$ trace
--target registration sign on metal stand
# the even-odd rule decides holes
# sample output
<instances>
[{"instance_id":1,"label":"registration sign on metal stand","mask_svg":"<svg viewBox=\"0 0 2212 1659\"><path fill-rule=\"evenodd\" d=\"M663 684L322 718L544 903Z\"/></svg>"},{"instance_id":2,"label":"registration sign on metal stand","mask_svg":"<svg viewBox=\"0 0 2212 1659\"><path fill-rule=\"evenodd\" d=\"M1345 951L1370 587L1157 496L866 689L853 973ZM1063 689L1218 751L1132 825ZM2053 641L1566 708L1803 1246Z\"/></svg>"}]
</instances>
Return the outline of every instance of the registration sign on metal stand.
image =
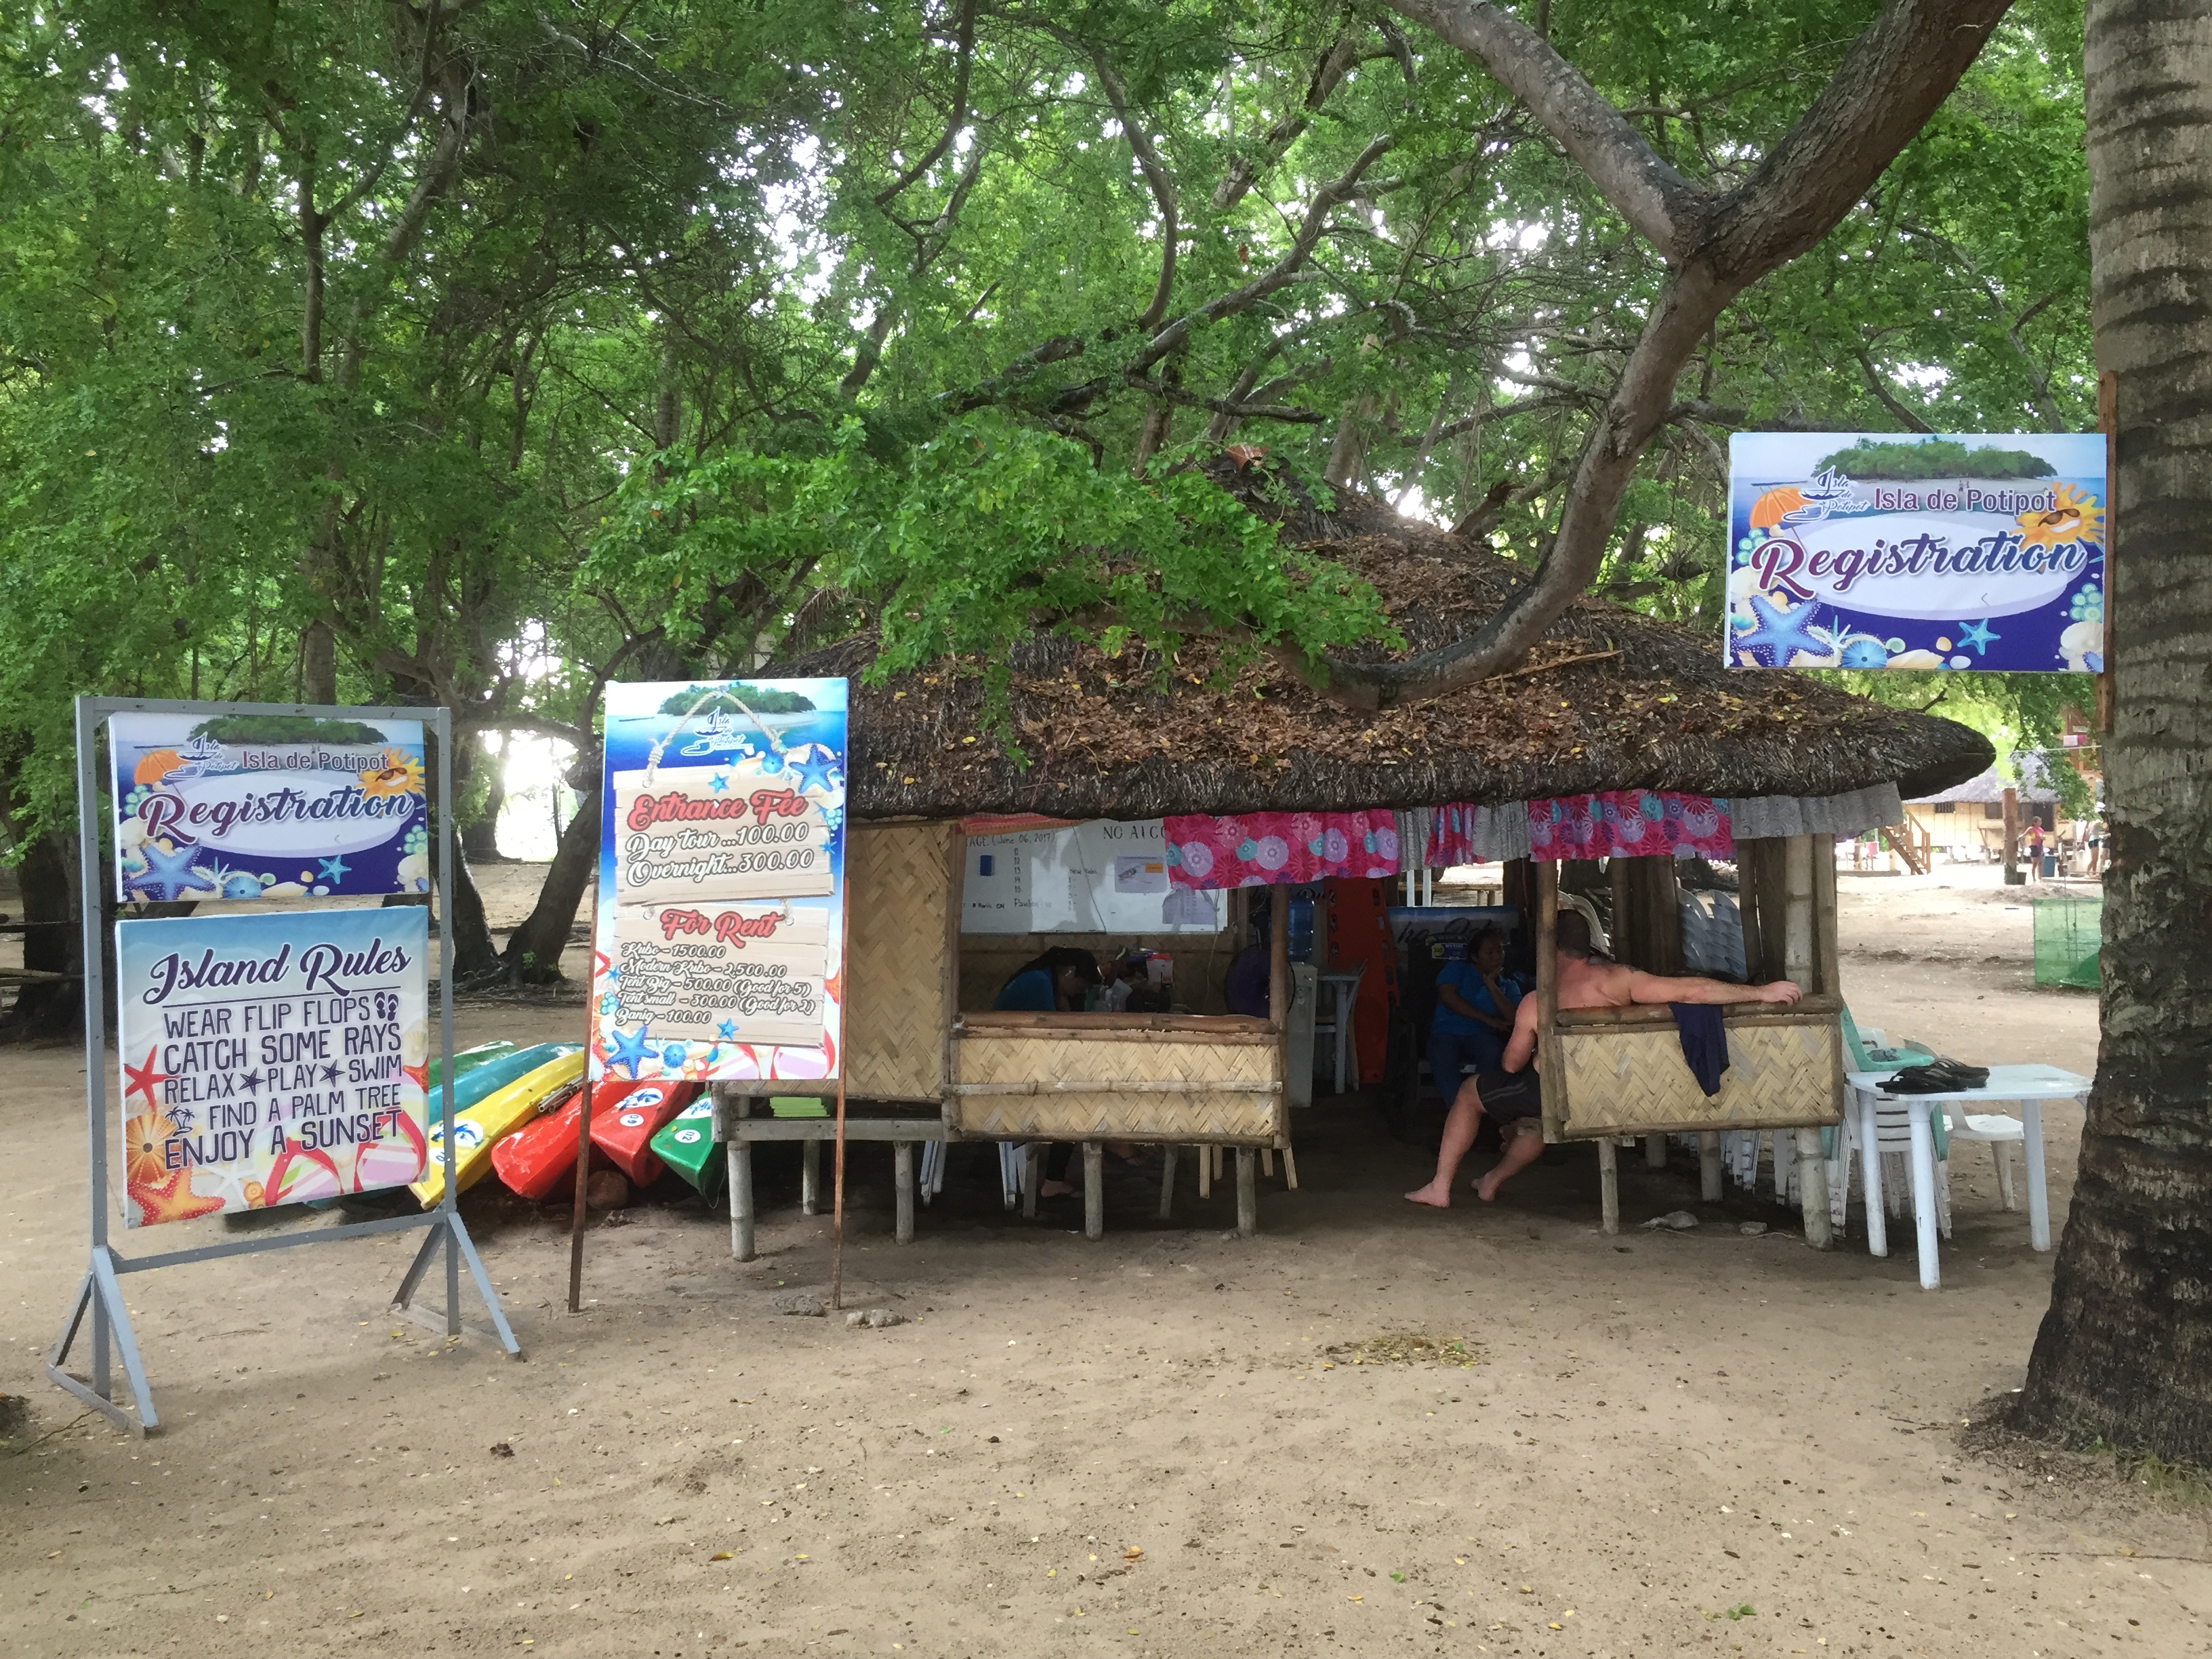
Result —
<instances>
[{"instance_id":1,"label":"registration sign on metal stand","mask_svg":"<svg viewBox=\"0 0 2212 1659\"><path fill-rule=\"evenodd\" d=\"M436 743L437 913L452 915L451 731L448 710L78 698L76 721L83 939L90 1260L46 1370L51 1380L124 1427L144 1434L160 1424L119 1283L123 1275L234 1255L418 1228L428 1232L394 1295L404 1309L443 1249L447 1334L459 1335L460 1271L465 1262L507 1353L520 1350L456 1206L452 974L441 971L439 1022L441 1201L429 1212L127 1257L110 1243L110 1144L120 1128L122 1214L129 1228L402 1187L423 1175L428 1156L428 914L421 908L332 909L315 898L430 891L425 735ZM116 929L117 987L108 994L104 896L131 900L261 901L252 912L119 921ZM111 1014L118 1041L119 1119L110 1117L106 1048ZM103 813L96 751L104 726L109 743L113 813ZM79 1335L88 1336L89 1376L67 1369ZM116 1396L112 1366L119 1358L136 1415Z\"/></svg>"}]
</instances>

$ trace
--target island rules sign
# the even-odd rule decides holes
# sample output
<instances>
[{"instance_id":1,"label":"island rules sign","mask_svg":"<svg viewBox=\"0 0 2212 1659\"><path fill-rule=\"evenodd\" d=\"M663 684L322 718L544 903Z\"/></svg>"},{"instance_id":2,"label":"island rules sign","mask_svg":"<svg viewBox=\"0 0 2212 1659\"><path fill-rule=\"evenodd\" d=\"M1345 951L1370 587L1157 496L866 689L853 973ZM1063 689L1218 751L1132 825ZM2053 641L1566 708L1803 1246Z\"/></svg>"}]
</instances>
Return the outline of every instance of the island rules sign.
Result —
<instances>
[{"instance_id":1,"label":"island rules sign","mask_svg":"<svg viewBox=\"0 0 2212 1659\"><path fill-rule=\"evenodd\" d=\"M242 714L116 714L109 722L116 814L117 894L122 900L282 899L430 891L422 723Z\"/></svg>"},{"instance_id":2,"label":"island rules sign","mask_svg":"<svg viewBox=\"0 0 2212 1659\"><path fill-rule=\"evenodd\" d=\"M1725 654L1731 667L2094 672L2102 668L2107 488L2101 434L1829 434L1739 433L1730 440L1730 543Z\"/></svg>"},{"instance_id":3,"label":"island rules sign","mask_svg":"<svg viewBox=\"0 0 2212 1659\"><path fill-rule=\"evenodd\" d=\"M848 711L845 680L772 680L614 684L607 687L603 824L592 994L592 1076L690 1079L820 1079L836 1076L842 1035L840 951Z\"/></svg>"},{"instance_id":4,"label":"island rules sign","mask_svg":"<svg viewBox=\"0 0 2212 1659\"><path fill-rule=\"evenodd\" d=\"M125 921L117 925L125 1218L134 1227L405 1185L426 1169L427 909L406 907Z\"/></svg>"}]
</instances>

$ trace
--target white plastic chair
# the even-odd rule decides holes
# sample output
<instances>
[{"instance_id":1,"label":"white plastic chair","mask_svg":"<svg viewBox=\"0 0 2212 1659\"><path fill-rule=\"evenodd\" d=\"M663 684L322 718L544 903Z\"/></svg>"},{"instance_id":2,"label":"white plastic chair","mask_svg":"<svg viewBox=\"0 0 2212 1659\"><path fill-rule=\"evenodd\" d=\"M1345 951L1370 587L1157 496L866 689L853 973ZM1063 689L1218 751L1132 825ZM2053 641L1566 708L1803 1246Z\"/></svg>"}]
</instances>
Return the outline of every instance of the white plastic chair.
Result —
<instances>
[{"instance_id":1,"label":"white plastic chair","mask_svg":"<svg viewBox=\"0 0 2212 1659\"><path fill-rule=\"evenodd\" d=\"M2021 1207L2011 1164L2011 1147L2020 1146L2025 1150L2025 1126L2021 1120L2004 1114L1960 1114L1946 1106L1943 1109L1947 1121L1949 1139L1988 1144L1995 1164L2001 1196L2005 1208L2009 1212Z\"/></svg>"},{"instance_id":2,"label":"white plastic chair","mask_svg":"<svg viewBox=\"0 0 2212 1659\"><path fill-rule=\"evenodd\" d=\"M1321 985L1332 994L1333 1004L1328 1019L1317 1019L1313 1027L1318 1049L1318 1039L1326 1035L1330 1038L1334 1065L1334 1093L1344 1094L1348 1068L1355 1084L1358 1079L1358 1056L1353 1014L1367 965L1364 961L1350 970L1324 972L1319 975Z\"/></svg>"}]
</instances>

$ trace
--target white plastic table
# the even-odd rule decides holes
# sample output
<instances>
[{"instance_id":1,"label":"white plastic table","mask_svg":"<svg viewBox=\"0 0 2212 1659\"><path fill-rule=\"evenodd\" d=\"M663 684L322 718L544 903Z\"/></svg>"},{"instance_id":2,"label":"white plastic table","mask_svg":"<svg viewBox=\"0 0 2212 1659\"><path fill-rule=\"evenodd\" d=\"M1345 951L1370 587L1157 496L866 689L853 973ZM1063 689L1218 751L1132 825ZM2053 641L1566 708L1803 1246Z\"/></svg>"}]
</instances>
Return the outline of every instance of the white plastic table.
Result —
<instances>
[{"instance_id":1,"label":"white plastic table","mask_svg":"<svg viewBox=\"0 0 2212 1659\"><path fill-rule=\"evenodd\" d=\"M1979 1089L1935 1094L1884 1094L1881 1086L1895 1071L1849 1072L1845 1077L1859 1120L1862 1163L1870 1255L1886 1257L1888 1249L1875 1124L1876 1103L1885 1100L1908 1107L1911 1141L1911 1176L1922 1287L1931 1291L1940 1286L1933 1138L1929 1108L1936 1104L2017 1102L2021 1109L2032 1248L2043 1252L2051 1248L2039 1104L2045 1100L2086 1098L2092 1080L2049 1065L2013 1065L1990 1067L1987 1083Z\"/></svg>"}]
</instances>

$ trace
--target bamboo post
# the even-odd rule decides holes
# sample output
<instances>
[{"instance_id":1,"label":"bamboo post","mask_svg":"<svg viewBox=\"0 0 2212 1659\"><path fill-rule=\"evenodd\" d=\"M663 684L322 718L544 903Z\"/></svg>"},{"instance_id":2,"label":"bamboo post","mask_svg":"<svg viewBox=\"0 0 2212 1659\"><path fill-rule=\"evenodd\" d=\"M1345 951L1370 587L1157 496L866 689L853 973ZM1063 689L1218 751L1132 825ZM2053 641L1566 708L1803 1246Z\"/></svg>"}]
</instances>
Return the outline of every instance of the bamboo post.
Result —
<instances>
[{"instance_id":1,"label":"bamboo post","mask_svg":"<svg viewBox=\"0 0 2212 1659\"><path fill-rule=\"evenodd\" d=\"M1205 1145L1198 1145L1194 1149L1197 1159L1198 1183L1198 1196L1201 1201L1210 1197L1212 1183L1212 1166L1216 1148Z\"/></svg>"},{"instance_id":2,"label":"bamboo post","mask_svg":"<svg viewBox=\"0 0 2212 1659\"><path fill-rule=\"evenodd\" d=\"M1608 1236L1617 1235L1620 1230L1620 1205L1616 1143L1612 1136L1600 1137L1597 1143L1601 1183L1602 1231Z\"/></svg>"},{"instance_id":3,"label":"bamboo post","mask_svg":"<svg viewBox=\"0 0 2212 1659\"><path fill-rule=\"evenodd\" d=\"M1568 1103L1564 1094L1564 1068L1557 1054L1557 957L1555 933L1559 911L1558 870L1551 860L1534 863L1537 918L1536 957L1539 1018L1535 1063L1539 1068L1544 1137L1547 1142L1557 1142L1564 1127Z\"/></svg>"},{"instance_id":4,"label":"bamboo post","mask_svg":"<svg viewBox=\"0 0 2212 1659\"><path fill-rule=\"evenodd\" d=\"M726 1147L732 1250L734 1258L744 1262L756 1259L757 1252L751 1143L734 1134Z\"/></svg>"},{"instance_id":5,"label":"bamboo post","mask_svg":"<svg viewBox=\"0 0 2212 1659\"><path fill-rule=\"evenodd\" d=\"M833 1176L833 1249L830 1305L833 1310L842 1310L847 1108L847 1075L849 1069L848 1024L841 1017L836 1104L834 1170ZM849 936L850 891L840 890L840 944L837 970L843 983L850 984ZM838 884L841 890L846 889L845 872L841 871Z\"/></svg>"},{"instance_id":6,"label":"bamboo post","mask_svg":"<svg viewBox=\"0 0 2212 1659\"><path fill-rule=\"evenodd\" d=\"M2019 834L2019 816L2017 790L2008 786L2002 792L2003 883L2007 885L2019 884L2022 878L2018 870L2017 850Z\"/></svg>"},{"instance_id":7,"label":"bamboo post","mask_svg":"<svg viewBox=\"0 0 2212 1659\"><path fill-rule=\"evenodd\" d=\"M1642 919L1634 915L1636 898L1632 883L1630 858L1616 855L1606 860L1612 915L1608 950L1614 960L1628 966L1646 968L1644 935L1638 924Z\"/></svg>"},{"instance_id":8,"label":"bamboo post","mask_svg":"<svg viewBox=\"0 0 2212 1659\"><path fill-rule=\"evenodd\" d=\"M1270 888L1269 1013L1275 1028L1277 1080L1281 1086L1277 1115L1279 1133L1287 1133L1289 1103L1289 1030L1291 995L1288 949L1290 886L1279 885Z\"/></svg>"},{"instance_id":9,"label":"bamboo post","mask_svg":"<svg viewBox=\"0 0 2212 1659\"><path fill-rule=\"evenodd\" d=\"M1759 874L1762 861L1763 842L1753 840L1738 843L1738 907L1747 982L1759 982L1764 974L1765 939L1759 908Z\"/></svg>"},{"instance_id":10,"label":"bamboo post","mask_svg":"<svg viewBox=\"0 0 2212 1659\"><path fill-rule=\"evenodd\" d=\"M1784 851L1784 975L1803 986L1814 981L1819 971L1815 951L1815 848L1818 836L1802 835L1788 838ZM1807 1243L1823 1250L1832 1245L1832 1224L1820 1130L1800 1127L1795 1133L1801 1205Z\"/></svg>"},{"instance_id":11,"label":"bamboo post","mask_svg":"<svg viewBox=\"0 0 2212 1659\"><path fill-rule=\"evenodd\" d=\"M1102 1143L1093 1140L1081 1143L1085 1188L1085 1237L1095 1242L1103 1237L1103 1154Z\"/></svg>"},{"instance_id":12,"label":"bamboo post","mask_svg":"<svg viewBox=\"0 0 2212 1659\"><path fill-rule=\"evenodd\" d=\"M809 1218L817 1214L820 1178L820 1142L815 1139L802 1142L802 1213Z\"/></svg>"},{"instance_id":13,"label":"bamboo post","mask_svg":"<svg viewBox=\"0 0 2212 1659\"><path fill-rule=\"evenodd\" d=\"M568 1311L580 1313L580 1291L587 1211L586 1187L590 1164L590 1133L592 1085L587 1073L582 1088L572 1213L571 1255L569 1267ZM452 1147L450 1074L447 1088L446 1145ZM448 1159L447 1179L449 1184L455 1178ZM449 1073L453 1062L449 1055L444 1062Z\"/></svg>"},{"instance_id":14,"label":"bamboo post","mask_svg":"<svg viewBox=\"0 0 2212 1659\"><path fill-rule=\"evenodd\" d=\"M895 1240L902 1244L913 1243L915 1225L915 1147L910 1141L894 1142L895 1200L896 1208Z\"/></svg>"},{"instance_id":15,"label":"bamboo post","mask_svg":"<svg viewBox=\"0 0 2212 1659\"><path fill-rule=\"evenodd\" d=\"M1250 1237L1256 1232L1256 1158L1253 1148L1240 1146L1236 1151L1237 1232L1240 1237Z\"/></svg>"},{"instance_id":16,"label":"bamboo post","mask_svg":"<svg viewBox=\"0 0 2212 1659\"><path fill-rule=\"evenodd\" d=\"M1701 1200L1710 1203L1720 1201L1723 1195L1723 1170L1719 1132L1716 1131L1701 1131L1698 1135Z\"/></svg>"},{"instance_id":17,"label":"bamboo post","mask_svg":"<svg viewBox=\"0 0 2212 1659\"><path fill-rule=\"evenodd\" d=\"M1022 1214L1025 1219L1034 1219L1037 1213L1043 1154L1042 1144L1030 1141L1024 1147L1022 1172Z\"/></svg>"}]
</instances>

